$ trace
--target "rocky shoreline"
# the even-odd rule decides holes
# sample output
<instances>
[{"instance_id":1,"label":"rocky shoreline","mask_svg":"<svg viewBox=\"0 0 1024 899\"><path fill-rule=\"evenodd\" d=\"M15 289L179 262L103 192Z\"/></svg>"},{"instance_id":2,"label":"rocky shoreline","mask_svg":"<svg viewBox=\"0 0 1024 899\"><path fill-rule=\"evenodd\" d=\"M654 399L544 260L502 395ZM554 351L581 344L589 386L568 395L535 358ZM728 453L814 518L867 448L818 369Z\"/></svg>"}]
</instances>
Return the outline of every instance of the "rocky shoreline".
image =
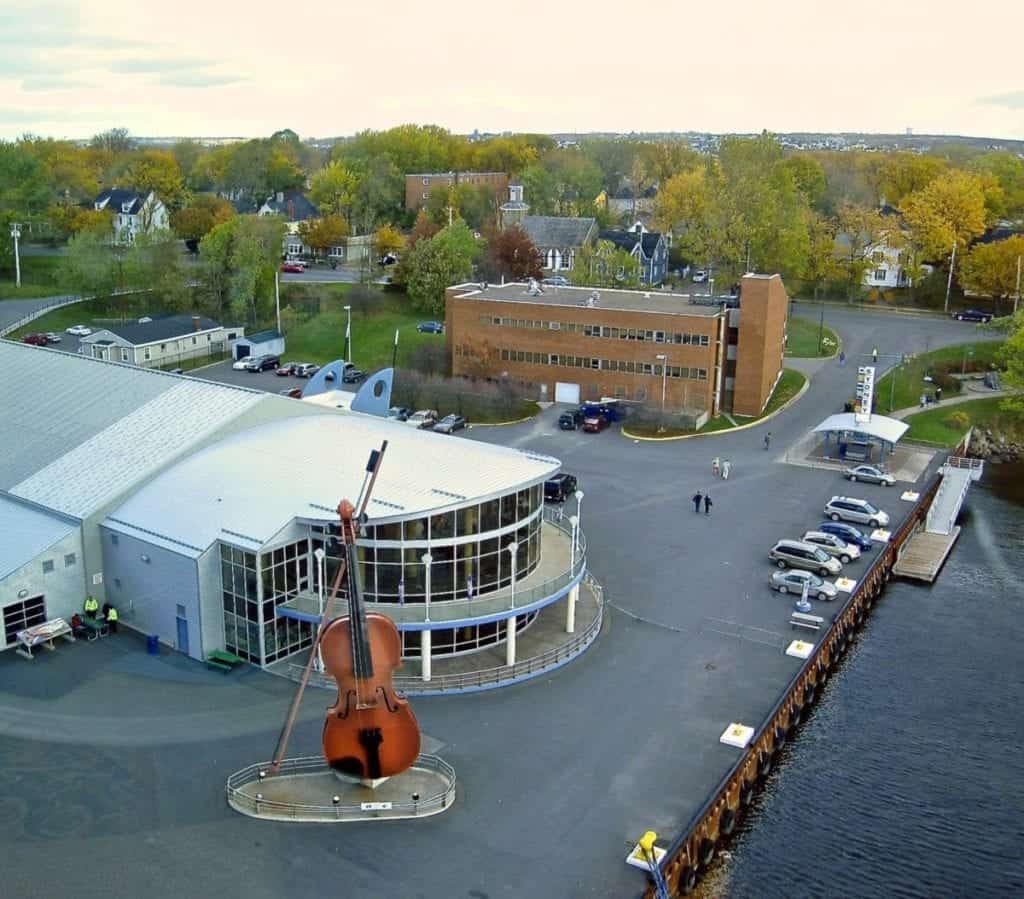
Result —
<instances>
[{"instance_id":1,"label":"rocky shoreline","mask_svg":"<svg viewBox=\"0 0 1024 899\"><path fill-rule=\"evenodd\" d=\"M1024 461L1024 446L988 429L975 429L972 433L968 449L969 455L995 464L1004 463L1013 463Z\"/></svg>"}]
</instances>

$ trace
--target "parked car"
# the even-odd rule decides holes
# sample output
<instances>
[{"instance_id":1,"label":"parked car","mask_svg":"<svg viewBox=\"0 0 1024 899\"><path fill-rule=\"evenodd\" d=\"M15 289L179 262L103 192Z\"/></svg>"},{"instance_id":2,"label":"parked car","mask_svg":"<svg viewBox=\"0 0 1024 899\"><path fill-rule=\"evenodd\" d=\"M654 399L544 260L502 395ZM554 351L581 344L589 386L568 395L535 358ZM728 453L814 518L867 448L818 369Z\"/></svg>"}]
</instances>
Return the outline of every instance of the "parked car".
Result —
<instances>
[{"instance_id":1,"label":"parked car","mask_svg":"<svg viewBox=\"0 0 1024 899\"><path fill-rule=\"evenodd\" d=\"M39 333L31 333L22 338L23 343L36 346L47 346L49 342L45 334Z\"/></svg>"},{"instance_id":2,"label":"parked car","mask_svg":"<svg viewBox=\"0 0 1024 899\"><path fill-rule=\"evenodd\" d=\"M451 434L466 427L467 423L466 419L462 416L453 414L449 414L435 424L433 430L438 433Z\"/></svg>"},{"instance_id":3,"label":"parked car","mask_svg":"<svg viewBox=\"0 0 1024 899\"><path fill-rule=\"evenodd\" d=\"M436 410L420 410L409 416L405 421L406 424L415 428L427 430L432 429L437 421L437 414Z\"/></svg>"},{"instance_id":4,"label":"parked car","mask_svg":"<svg viewBox=\"0 0 1024 899\"><path fill-rule=\"evenodd\" d=\"M776 563L780 569L791 568L805 569L816 573L823 577L840 573L842 565L839 560L831 556L821 548L801 541L785 539L778 541L769 553L769 558Z\"/></svg>"},{"instance_id":5,"label":"parked car","mask_svg":"<svg viewBox=\"0 0 1024 899\"><path fill-rule=\"evenodd\" d=\"M541 284L545 286L562 287L567 287L572 285L569 279L563 276L551 276L543 279Z\"/></svg>"},{"instance_id":6,"label":"parked car","mask_svg":"<svg viewBox=\"0 0 1024 899\"><path fill-rule=\"evenodd\" d=\"M584 418L582 430L588 433L598 433L609 427L609 421L604 415L592 415Z\"/></svg>"},{"instance_id":7,"label":"parked car","mask_svg":"<svg viewBox=\"0 0 1024 899\"><path fill-rule=\"evenodd\" d=\"M90 335L93 333L91 329L84 325L78 324L65 329L67 334L81 337Z\"/></svg>"},{"instance_id":8,"label":"parked car","mask_svg":"<svg viewBox=\"0 0 1024 899\"><path fill-rule=\"evenodd\" d=\"M232 369L238 371L245 370L253 357L245 356L247 357L241 357L232 364Z\"/></svg>"},{"instance_id":9,"label":"parked car","mask_svg":"<svg viewBox=\"0 0 1024 899\"><path fill-rule=\"evenodd\" d=\"M421 333L439 334L443 334L445 329L444 323L439 321L426 321L418 324L417 327L417 331Z\"/></svg>"},{"instance_id":10,"label":"parked car","mask_svg":"<svg viewBox=\"0 0 1024 899\"><path fill-rule=\"evenodd\" d=\"M865 500L842 496L833 496L824 509L824 514L834 521L846 521L867 524L874 528L884 527L888 525L890 520L888 514L878 509Z\"/></svg>"},{"instance_id":11,"label":"parked car","mask_svg":"<svg viewBox=\"0 0 1024 899\"><path fill-rule=\"evenodd\" d=\"M835 585L808 571L799 570L774 571L769 580L770 586L782 594L792 593L802 595L805 583L808 589L808 596L824 601L833 601L839 593Z\"/></svg>"},{"instance_id":12,"label":"parked car","mask_svg":"<svg viewBox=\"0 0 1024 899\"><path fill-rule=\"evenodd\" d=\"M275 374L278 376L290 376L295 374L298 366L296 363L283 363L278 369L277 367Z\"/></svg>"},{"instance_id":13,"label":"parked car","mask_svg":"<svg viewBox=\"0 0 1024 899\"><path fill-rule=\"evenodd\" d=\"M562 472L545 481L544 488L544 500L561 503L576 492L578 485L578 479L573 475Z\"/></svg>"},{"instance_id":14,"label":"parked car","mask_svg":"<svg viewBox=\"0 0 1024 899\"><path fill-rule=\"evenodd\" d=\"M350 384L358 383L366 379L368 373L356 368L347 368L343 373L342 377L343 383Z\"/></svg>"},{"instance_id":15,"label":"parked car","mask_svg":"<svg viewBox=\"0 0 1024 899\"><path fill-rule=\"evenodd\" d=\"M844 476L852 482L862 481L860 482L879 484L886 487L891 486L895 483L895 479L892 474L876 466L866 465L854 466L844 469Z\"/></svg>"},{"instance_id":16,"label":"parked car","mask_svg":"<svg viewBox=\"0 0 1024 899\"><path fill-rule=\"evenodd\" d=\"M567 412L564 412L559 416L558 423L559 428L563 430L575 430L582 425L585 416L578 408Z\"/></svg>"},{"instance_id":17,"label":"parked car","mask_svg":"<svg viewBox=\"0 0 1024 899\"><path fill-rule=\"evenodd\" d=\"M412 413L412 410L402 406L390 407L386 414L386 418L393 419L404 423Z\"/></svg>"},{"instance_id":18,"label":"parked car","mask_svg":"<svg viewBox=\"0 0 1024 899\"><path fill-rule=\"evenodd\" d=\"M609 422L619 421L623 416L622 407L615 403L593 402L584 402L579 407L579 411L584 418L599 415L603 416Z\"/></svg>"},{"instance_id":19,"label":"parked car","mask_svg":"<svg viewBox=\"0 0 1024 899\"><path fill-rule=\"evenodd\" d=\"M706 270L698 269L692 273L692 283L705 283L708 279L708 274Z\"/></svg>"},{"instance_id":20,"label":"parked car","mask_svg":"<svg viewBox=\"0 0 1024 899\"><path fill-rule=\"evenodd\" d=\"M260 372L272 369L276 369L280 364L280 360L278 356L267 354L250 359L244 369L249 372Z\"/></svg>"},{"instance_id":21,"label":"parked car","mask_svg":"<svg viewBox=\"0 0 1024 899\"><path fill-rule=\"evenodd\" d=\"M289 398L300 399L302 398L302 388L296 387L291 388L286 388L279 391L279 395L284 396Z\"/></svg>"},{"instance_id":22,"label":"parked car","mask_svg":"<svg viewBox=\"0 0 1024 899\"><path fill-rule=\"evenodd\" d=\"M310 363L299 363L294 366L295 370L294 372L295 376L303 378L309 378L319 371L320 366Z\"/></svg>"},{"instance_id":23,"label":"parked car","mask_svg":"<svg viewBox=\"0 0 1024 899\"><path fill-rule=\"evenodd\" d=\"M54 332L46 332L44 336L49 344L61 343L62 339L60 335Z\"/></svg>"},{"instance_id":24,"label":"parked car","mask_svg":"<svg viewBox=\"0 0 1024 899\"><path fill-rule=\"evenodd\" d=\"M844 565L859 558L861 554L860 548L855 545L846 542L836 535L825 532L811 530L805 532L801 540L806 543L819 546L831 555L839 559Z\"/></svg>"},{"instance_id":25,"label":"parked car","mask_svg":"<svg viewBox=\"0 0 1024 899\"><path fill-rule=\"evenodd\" d=\"M974 308L955 312L951 314L954 319L958 321L967 321L985 323L989 322L994 316L991 314Z\"/></svg>"},{"instance_id":26,"label":"parked car","mask_svg":"<svg viewBox=\"0 0 1024 899\"><path fill-rule=\"evenodd\" d=\"M281 263L280 270L283 273L304 273L305 269L305 265L302 262L292 260Z\"/></svg>"},{"instance_id":27,"label":"parked car","mask_svg":"<svg viewBox=\"0 0 1024 899\"><path fill-rule=\"evenodd\" d=\"M852 525L833 521L824 521L817 526L817 531L835 535L845 542L858 547L862 552L873 548L873 543L871 539L863 534L860 530Z\"/></svg>"}]
</instances>

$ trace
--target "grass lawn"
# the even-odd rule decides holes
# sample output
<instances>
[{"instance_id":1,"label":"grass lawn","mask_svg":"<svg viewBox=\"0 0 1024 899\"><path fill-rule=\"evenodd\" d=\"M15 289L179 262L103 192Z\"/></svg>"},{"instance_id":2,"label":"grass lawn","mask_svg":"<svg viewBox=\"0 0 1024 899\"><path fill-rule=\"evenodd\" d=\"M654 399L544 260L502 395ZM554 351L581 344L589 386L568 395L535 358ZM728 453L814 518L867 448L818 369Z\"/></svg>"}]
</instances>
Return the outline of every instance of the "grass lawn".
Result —
<instances>
[{"instance_id":1,"label":"grass lawn","mask_svg":"<svg viewBox=\"0 0 1024 899\"><path fill-rule=\"evenodd\" d=\"M931 394L933 385L924 381L925 375L946 371L958 373L965 367L967 372L988 370L993 364L997 364L997 355L1003 344L999 341L968 343L946 347L919 355L885 375L875 384L876 399L875 410L883 414L891 411L919 405L921 393L926 390ZM947 398L961 393L961 384L953 378L942 378L943 396Z\"/></svg>"},{"instance_id":2,"label":"grass lawn","mask_svg":"<svg viewBox=\"0 0 1024 899\"><path fill-rule=\"evenodd\" d=\"M9 339L16 340L30 333L51 331L61 333L68 327L77 324L85 324L95 330L103 326L95 322L96 318L115 319L122 317L122 310L126 320L132 320L144 315L160 314L161 310L153 308L151 298L144 294L134 297L128 295L118 298L89 300L56 309L38 318L9 335Z\"/></svg>"},{"instance_id":3,"label":"grass lawn","mask_svg":"<svg viewBox=\"0 0 1024 899\"><path fill-rule=\"evenodd\" d=\"M405 364L417 346L427 343L445 344L445 335L423 334L417 332L416 325L428 317L411 308L404 294L383 293L379 303L369 311L352 310L351 361L362 370L373 371L391 365L395 332L399 331L398 366ZM286 334L287 355L289 359L324 364L344 356L347 314L341 307L340 299L349 285L317 285L332 288L329 295L337 295L338 302L324 303L327 309L292 327Z\"/></svg>"},{"instance_id":4,"label":"grass lawn","mask_svg":"<svg viewBox=\"0 0 1024 899\"><path fill-rule=\"evenodd\" d=\"M58 256L21 256L22 287L15 288L15 272L13 267L0 271L0 300L16 298L30 298L54 296L66 293L56 282L56 270L62 259Z\"/></svg>"},{"instance_id":5,"label":"grass lawn","mask_svg":"<svg viewBox=\"0 0 1024 899\"><path fill-rule=\"evenodd\" d=\"M1001 410L1002 398L986 398L962 403L945 408L941 406L908 416L905 421L910 427L905 438L950 447L956 445L970 426L990 428L1012 439L1019 439L1024 433L1024 425L1020 420Z\"/></svg>"},{"instance_id":6,"label":"grass lawn","mask_svg":"<svg viewBox=\"0 0 1024 899\"><path fill-rule=\"evenodd\" d=\"M838 336L827 326L822 329L821 345L819 349L819 323L806 318L790 317L787 326L787 335L786 356L803 358L810 357L831 356L838 350Z\"/></svg>"}]
</instances>

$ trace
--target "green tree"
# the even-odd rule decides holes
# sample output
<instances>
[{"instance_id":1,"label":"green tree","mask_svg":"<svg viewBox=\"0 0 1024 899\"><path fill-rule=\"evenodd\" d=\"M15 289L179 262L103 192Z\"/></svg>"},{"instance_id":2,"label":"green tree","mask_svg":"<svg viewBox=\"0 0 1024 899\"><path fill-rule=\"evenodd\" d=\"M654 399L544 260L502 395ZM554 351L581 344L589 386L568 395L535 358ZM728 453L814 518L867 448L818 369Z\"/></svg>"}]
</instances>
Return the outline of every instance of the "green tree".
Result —
<instances>
[{"instance_id":1,"label":"green tree","mask_svg":"<svg viewBox=\"0 0 1024 899\"><path fill-rule=\"evenodd\" d=\"M57 270L57 281L67 292L89 296L106 297L124 286L123 255L115 254L112 249L110 231L85 230L71 237Z\"/></svg>"},{"instance_id":2,"label":"green tree","mask_svg":"<svg viewBox=\"0 0 1024 899\"><path fill-rule=\"evenodd\" d=\"M235 214L234 207L227 201L213 194L201 193L195 195L191 203L182 209L172 212L170 218L171 227L178 237L187 241L199 241L215 227L231 219Z\"/></svg>"},{"instance_id":3,"label":"green tree","mask_svg":"<svg viewBox=\"0 0 1024 899\"><path fill-rule=\"evenodd\" d=\"M51 195L43 166L24 143L10 143L0 141L0 210L7 210L22 218L42 214L48 207Z\"/></svg>"},{"instance_id":4,"label":"green tree","mask_svg":"<svg viewBox=\"0 0 1024 899\"><path fill-rule=\"evenodd\" d=\"M193 294L178 243L174 240L169 232L153 234L140 233L124 255L121 286L152 291L162 307L177 311L185 311L193 307Z\"/></svg>"},{"instance_id":5,"label":"green tree","mask_svg":"<svg viewBox=\"0 0 1024 899\"><path fill-rule=\"evenodd\" d=\"M342 215L351 227L351 217L359 180L357 174L351 169L339 162L332 162L312 177L309 195L312 201L324 215Z\"/></svg>"},{"instance_id":6,"label":"green tree","mask_svg":"<svg viewBox=\"0 0 1024 899\"><path fill-rule=\"evenodd\" d=\"M863 281L864 274L872 266L872 260L867 255L868 249L879 244L893 227L875 208L847 205L840 210L837 219L837 245L839 249L839 263L847 284L848 299L852 300Z\"/></svg>"},{"instance_id":7,"label":"green tree","mask_svg":"<svg viewBox=\"0 0 1024 899\"><path fill-rule=\"evenodd\" d=\"M114 154L122 154L131 151L135 145L127 128L117 127L97 134L92 137L90 143L92 147Z\"/></svg>"},{"instance_id":8,"label":"green tree","mask_svg":"<svg viewBox=\"0 0 1024 899\"><path fill-rule=\"evenodd\" d=\"M895 152L882 157L875 176L875 183L880 196L888 204L901 209L905 201L914 194L924 189L948 170L948 162L939 157L906 152Z\"/></svg>"},{"instance_id":9,"label":"green tree","mask_svg":"<svg viewBox=\"0 0 1024 899\"><path fill-rule=\"evenodd\" d=\"M958 171L952 171L930 181L924 188L908 196L901 207L913 238L929 259L940 259L949 255L954 243L962 249L985 230L987 221L985 185L978 176Z\"/></svg>"},{"instance_id":10,"label":"green tree","mask_svg":"<svg viewBox=\"0 0 1024 899\"><path fill-rule=\"evenodd\" d=\"M359 175L352 204L352 227L360 234L368 233L381 223L399 221L405 215L404 204L404 179L393 163L386 159L373 159Z\"/></svg>"},{"instance_id":11,"label":"green tree","mask_svg":"<svg viewBox=\"0 0 1024 899\"><path fill-rule=\"evenodd\" d=\"M460 221L440 231L433 237L418 241L405 255L404 263L406 288L414 307L427 314L444 317L445 288L464 281L472 275L474 260L480 251L479 243L464 223Z\"/></svg>"},{"instance_id":12,"label":"green tree","mask_svg":"<svg viewBox=\"0 0 1024 899\"><path fill-rule=\"evenodd\" d=\"M836 236L834 222L814 212L809 212L807 222L809 243L805 264L801 274L802 279L811 285L814 298L818 298L820 290L825 283L839 276L841 269L836 258Z\"/></svg>"},{"instance_id":13,"label":"green tree","mask_svg":"<svg viewBox=\"0 0 1024 899\"><path fill-rule=\"evenodd\" d=\"M221 321L248 321L254 326L268 317L272 308L274 277L280 260L285 224L276 216L241 215L215 227L200 243L200 297L209 315Z\"/></svg>"},{"instance_id":14,"label":"green tree","mask_svg":"<svg viewBox=\"0 0 1024 899\"><path fill-rule=\"evenodd\" d=\"M146 150L138 153L128 160L124 173L124 179L134 189L141 192L153 191L169 209L179 209L185 201L184 181L181 171L173 154L167 151L155 150Z\"/></svg>"},{"instance_id":15,"label":"green tree","mask_svg":"<svg viewBox=\"0 0 1024 899\"><path fill-rule=\"evenodd\" d=\"M397 256L404 246L405 241L401 233L391 225L385 224L375 230L373 244L375 254L379 260L390 254Z\"/></svg>"},{"instance_id":16,"label":"green tree","mask_svg":"<svg viewBox=\"0 0 1024 899\"><path fill-rule=\"evenodd\" d=\"M1024 416L1024 312L1019 311L1009 324L1009 336L1000 353L1002 363L1005 367L1004 382L1007 386L1017 388L1019 392L1009 397L1001 404L1004 409L1018 416Z\"/></svg>"},{"instance_id":17,"label":"green tree","mask_svg":"<svg viewBox=\"0 0 1024 899\"><path fill-rule=\"evenodd\" d=\"M637 288L640 283L640 264L636 258L610 241L598 241L579 248L575 254L571 280L574 285L582 286L616 288Z\"/></svg>"},{"instance_id":18,"label":"green tree","mask_svg":"<svg viewBox=\"0 0 1024 899\"><path fill-rule=\"evenodd\" d=\"M1004 205L1004 215L1016 221L1024 217L1024 159L1009 152L991 152L973 159L969 167L970 171L980 174L986 174L994 177L1002 192Z\"/></svg>"}]
</instances>

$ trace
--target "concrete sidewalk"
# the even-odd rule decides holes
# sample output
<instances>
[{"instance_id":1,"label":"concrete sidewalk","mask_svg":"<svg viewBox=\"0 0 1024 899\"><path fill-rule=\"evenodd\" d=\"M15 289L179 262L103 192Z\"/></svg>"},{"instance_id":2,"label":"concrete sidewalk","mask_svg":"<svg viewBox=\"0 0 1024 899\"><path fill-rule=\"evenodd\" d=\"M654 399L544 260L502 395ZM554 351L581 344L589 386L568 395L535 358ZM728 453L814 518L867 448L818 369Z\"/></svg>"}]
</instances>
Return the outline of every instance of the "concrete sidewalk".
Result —
<instances>
[{"instance_id":1,"label":"concrete sidewalk","mask_svg":"<svg viewBox=\"0 0 1024 899\"><path fill-rule=\"evenodd\" d=\"M931 403L926 406L913 406L887 413L888 417L899 419L903 419L916 413L933 410L938 406L943 408L957 405L975 400L1006 397L1014 394L1018 391L1005 389L993 390L985 388L978 390L968 387L964 393L945 399L940 403Z\"/></svg>"}]
</instances>

